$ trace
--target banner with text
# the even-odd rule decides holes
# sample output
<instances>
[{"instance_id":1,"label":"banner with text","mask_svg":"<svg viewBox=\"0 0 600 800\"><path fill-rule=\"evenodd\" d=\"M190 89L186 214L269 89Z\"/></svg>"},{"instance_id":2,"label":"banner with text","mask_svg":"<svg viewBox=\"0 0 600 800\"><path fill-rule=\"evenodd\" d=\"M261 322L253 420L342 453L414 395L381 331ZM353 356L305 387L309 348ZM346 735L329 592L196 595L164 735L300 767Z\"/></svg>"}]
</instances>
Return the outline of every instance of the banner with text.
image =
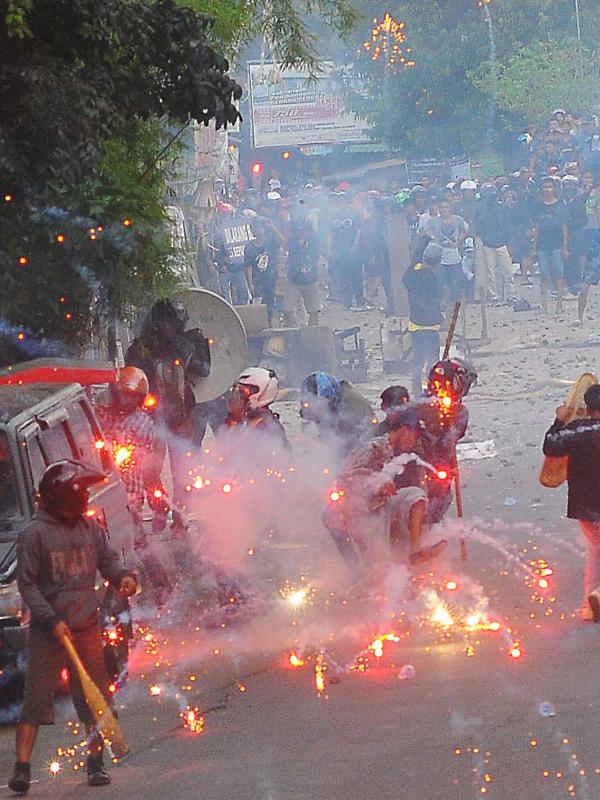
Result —
<instances>
[{"instance_id":1,"label":"banner with text","mask_svg":"<svg viewBox=\"0 0 600 800\"><path fill-rule=\"evenodd\" d=\"M296 69L282 69L272 64L249 64L249 90L251 102L253 139L254 147L289 147L316 144L332 144L369 141L369 124L364 120L359 119L345 108L343 84L352 80L347 73L335 68L331 61L323 64L323 72L311 80L307 71Z\"/></svg>"}]
</instances>

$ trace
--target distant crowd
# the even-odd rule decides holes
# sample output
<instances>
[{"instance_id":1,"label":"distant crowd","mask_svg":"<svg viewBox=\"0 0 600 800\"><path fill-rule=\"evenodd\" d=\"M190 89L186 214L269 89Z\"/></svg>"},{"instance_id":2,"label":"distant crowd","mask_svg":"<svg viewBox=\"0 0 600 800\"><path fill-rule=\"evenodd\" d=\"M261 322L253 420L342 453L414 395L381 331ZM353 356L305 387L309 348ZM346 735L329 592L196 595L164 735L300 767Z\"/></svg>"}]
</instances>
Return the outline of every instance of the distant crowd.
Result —
<instances>
[{"instance_id":1,"label":"distant crowd","mask_svg":"<svg viewBox=\"0 0 600 800\"><path fill-rule=\"evenodd\" d=\"M547 313L550 293L556 300L556 314L563 314L563 297L577 295L579 321L583 319L590 286L600 283L600 120L579 118L557 108L550 117L546 130L521 135L526 165L513 173L479 181L469 178L457 181L441 175L404 188L396 178L385 179L385 189L366 189L344 181L331 188L315 183L284 185L274 169L265 180L263 188L246 190L233 204L222 199L217 203L218 219L211 237L212 262L203 268L202 282L236 304L260 300L267 305L270 325L303 323L318 324L324 299L358 310L378 307L387 314L394 313L393 273L399 262L390 255L398 240L393 231L404 230L407 241L402 272L418 262L429 242L442 247L441 263L436 273L446 309L460 298L513 305L519 310L531 307L519 285L528 286L539 280L541 310Z\"/></svg>"}]
</instances>

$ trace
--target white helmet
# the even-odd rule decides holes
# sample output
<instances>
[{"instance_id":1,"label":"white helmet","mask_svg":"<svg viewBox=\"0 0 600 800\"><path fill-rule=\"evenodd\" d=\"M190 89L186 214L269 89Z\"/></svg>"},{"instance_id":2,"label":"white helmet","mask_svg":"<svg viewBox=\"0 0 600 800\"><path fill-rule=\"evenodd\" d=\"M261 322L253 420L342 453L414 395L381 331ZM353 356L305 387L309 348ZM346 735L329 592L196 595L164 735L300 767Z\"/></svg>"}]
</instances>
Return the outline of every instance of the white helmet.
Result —
<instances>
[{"instance_id":1,"label":"white helmet","mask_svg":"<svg viewBox=\"0 0 600 800\"><path fill-rule=\"evenodd\" d=\"M467 180L462 181L460 185L460 189L461 191L468 190L477 190L477 184L475 181L467 179Z\"/></svg>"},{"instance_id":2,"label":"white helmet","mask_svg":"<svg viewBox=\"0 0 600 800\"><path fill-rule=\"evenodd\" d=\"M259 367L249 367L240 374L236 382L238 389L242 387L247 387L246 392L248 406L254 409L265 408L275 401L278 393L279 385L278 379L275 371L266 369Z\"/></svg>"}]
</instances>

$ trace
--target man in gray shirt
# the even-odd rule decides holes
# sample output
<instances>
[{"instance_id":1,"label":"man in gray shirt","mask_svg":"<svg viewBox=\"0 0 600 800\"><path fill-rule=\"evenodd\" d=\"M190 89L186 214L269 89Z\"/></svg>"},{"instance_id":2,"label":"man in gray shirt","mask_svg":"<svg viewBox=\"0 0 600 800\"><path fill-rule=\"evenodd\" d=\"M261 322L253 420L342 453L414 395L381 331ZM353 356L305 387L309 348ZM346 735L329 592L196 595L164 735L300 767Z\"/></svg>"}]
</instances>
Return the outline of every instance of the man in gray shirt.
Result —
<instances>
[{"instance_id":1,"label":"man in gray shirt","mask_svg":"<svg viewBox=\"0 0 600 800\"><path fill-rule=\"evenodd\" d=\"M31 614L28 644L28 664L23 705L16 733L16 765L8 787L21 794L30 789L30 761L39 726L54 723L53 694L59 672L68 659L61 640L66 636L72 640L88 672L106 699L110 700L109 681L104 662L102 642L98 621L98 594L95 588L97 571L125 597L136 592L136 578L123 568L119 556L109 545L104 531L98 523L86 516L89 487L104 480L104 475L78 462L65 460L56 462L45 469L39 484L40 508L19 538L17 577L19 590ZM79 718L86 726L89 733L87 771L89 784L93 786L105 785L111 782L102 760L103 740L94 730L94 720L84 698L77 674L71 673L71 695Z\"/></svg>"}]
</instances>

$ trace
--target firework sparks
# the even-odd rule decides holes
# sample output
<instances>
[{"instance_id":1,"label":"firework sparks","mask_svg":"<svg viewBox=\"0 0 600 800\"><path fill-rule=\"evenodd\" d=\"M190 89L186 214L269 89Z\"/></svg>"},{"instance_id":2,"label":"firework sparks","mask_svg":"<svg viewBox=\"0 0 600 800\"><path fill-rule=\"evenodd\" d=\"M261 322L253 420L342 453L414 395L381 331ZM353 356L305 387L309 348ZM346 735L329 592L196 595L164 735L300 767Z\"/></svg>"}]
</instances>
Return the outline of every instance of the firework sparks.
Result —
<instances>
[{"instance_id":1,"label":"firework sparks","mask_svg":"<svg viewBox=\"0 0 600 800\"><path fill-rule=\"evenodd\" d=\"M325 675L327 667L324 661L324 657L321 652L317 657L315 663L315 687L318 694L322 695L325 691L326 686Z\"/></svg>"},{"instance_id":2,"label":"firework sparks","mask_svg":"<svg viewBox=\"0 0 600 800\"><path fill-rule=\"evenodd\" d=\"M453 625L454 621L448 610L444 604L440 603L433 611L430 618L431 622L445 628L449 628Z\"/></svg>"},{"instance_id":3,"label":"firework sparks","mask_svg":"<svg viewBox=\"0 0 600 800\"><path fill-rule=\"evenodd\" d=\"M195 734L200 734L204 731L205 718L202 716L198 707L187 706L186 710L181 712L179 716L182 720L183 727Z\"/></svg>"},{"instance_id":4,"label":"firework sparks","mask_svg":"<svg viewBox=\"0 0 600 800\"><path fill-rule=\"evenodd\" d=\"M398 643L401 639L393 633L388 633L380 636L371 642L368 648L377 658L381 658L383 655L384 642L388 641L391 642Z\"/></svg>"},{"instance_id":5,"label":"firework sparks","mask_svg":"<svg viewBox=\"0 0 600 800\"><path fill-rule=\"evenodd\" d=\"M307 605L314 597L314 588L309 584L298 587L286 582L279 590L280 595L292 609L297 610Z\"/></svg>"}]
</instances>

